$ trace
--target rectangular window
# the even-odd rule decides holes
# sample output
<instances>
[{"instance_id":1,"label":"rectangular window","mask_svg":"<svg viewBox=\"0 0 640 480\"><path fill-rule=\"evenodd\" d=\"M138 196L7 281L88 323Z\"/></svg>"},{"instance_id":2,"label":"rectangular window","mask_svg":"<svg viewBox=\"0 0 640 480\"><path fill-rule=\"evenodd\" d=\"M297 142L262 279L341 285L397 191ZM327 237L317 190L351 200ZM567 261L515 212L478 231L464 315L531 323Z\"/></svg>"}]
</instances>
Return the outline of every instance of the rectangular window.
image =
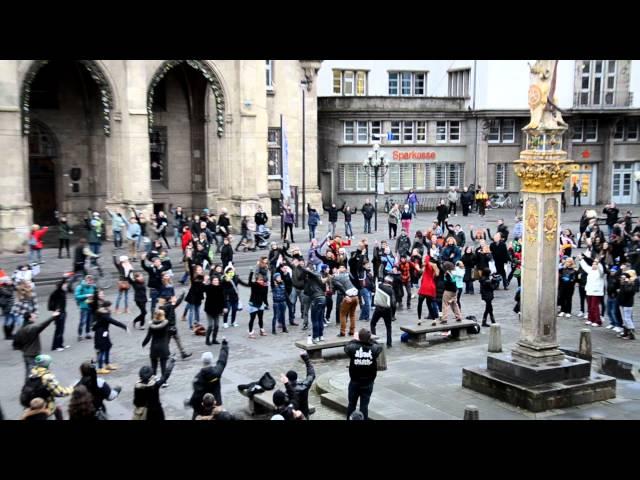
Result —
<instances>
[{"instance_id":1,"label":"rectangular window","mask_svg":"<svg viewBox=\"0 0 640 480\"><path fill-rule=\"evenodd\" d=\"M368 143L368 125L366 121L357 121L356 123L357 135L357 143Z\"/></svg>"},{"instance_id":2,"label":"rectangular window","mask_svg":"<svg viewBox=\"0 0 640 480\"><path fill-rule=\"evenodd\" d=\"M400 143L401 129L401 123L403 122L397 121L391 121L391 135L390 142Z\"/></svg>"},{"instance_id":3,"label":"rectangular window","mask_svg":"<svg viewBox=\"0 0 640 480\"><path fill-rule=\"evenodd\" d=\"M495 185L496 190L504 190L506 187L506 164L496 164Z\"/></svg>"},{"instance_id":4,"label":"rectangular window","mask_svg":"<svg viewBox=\"0 0 640 480\"><path fill-rule=\"evenodd\" d=\"M273 89L273 60L266 60L266 86L268 90Z\"/></svg>"},{"instance_id":5,"label":"rectangular window","mask_svg":"<svg viewBox=\"0 0 640 480\"><path fill-rule=\"evenodd\" d=\"M424 73L417 73L415 74L414 83L414 95L417 96L424 96L425 94L425 84L426 74Z\"/></svg>"},{"instance_id":6,"label":"rectangular window","mask_svg":"<svg viewBox=\"0 0 640 480\"><path fill-rule=\"evenodd\" d=\"M436 124L436 142L439 143L443 143L447 141L447 122L443 121L438 121Z\"/></svg>"},{"instance_id":7,"label":"rectangular window","mask_svg":"<svg viewBox=\"0 0 640 480\"><path fill-rule=\"evenodd\" d=\"M487 138L488 143L500 143L500 128L501 124L499 119L493 119L489 121L488 137Z\"/></svg>"},{"instance_id":8,"label":"rectangular window","mask_svg":"<svg viewBox=\"0 0 640 480\"><path fill-rule=\"evenodd\" d=\"M460 188L462 183L463 171L463 164L448 164L447 167L448 172L447 179L447 187L453 187Z\"/></svg>"},{"instance_id":9,"label":"rectangular window","mask_svg":"<svg viewBox=\"0 0 640 480\"><path fill-rule=\"evenodd\" d=\"M372 121L371 123L370 121L371 137L371 141L374 142L381 142L382 122L380 121Z\"/></svg>"},{"instance_id":10,"label":"rectangular window","mask_svg":"<svg viewBox=\"0 0 640 480\"><path fill-rule=\"evenodd\" d=\"M271 146L280 146L280 128L275 127L271 127L269 128L268 129L268 145Z\"/></svg>"},{"instance_id":11,"label":"rectangular window","mask_svg":"<svg viewBox=\"0 0 640 480\"><path fill-rule=\"evenodd\" d=\"M616 127L614 135L614 139L621 140L625 139L624 138L625 122L624 120L618 120L616 123Z\"/></svg>"},{"instance_id":12,"label":"rectangular window","mask_svg":"<svg viewBox=\"0 0 640 480\"><path fill-rule=\"evenodd\" d=\"M584 120L584 135L585 141L589 142L593 142L597 141L597 136L598 120Z\"/></svg>"},{"instance_id":13,"label":"rectangular window","mask_svg":"<svg viewBox=\"0 0 640 480\"><path fill-rule=\"evenodd\" d=\"M415 163L414 166L414 188L418 190L423 190L427 189L427 171L428 165L424 163Z\"/></svg>"},{"instance_id":14,"label":"rectangular window","mask_svg":"<svg viewBox=\"0 0 640 480\"><path fill-rule=\"evenodd\" d=\"M446 164L435 164L435 189L442 189L446 188Z\"/></svg>"},{"instance_id":15,"label":"rectangular window","mask_svg":"<svg viewBox=\"0 0 640 480\"><path fill-rule=\"evenodd\" d=\"M397 72L389 72L389 95L393 96L397 96L399 93L399 73Z\"/></svg>"},{"instance_id":16,"label":"rectangular window","mask_svg":"<svg viewBox=\"0 0 640 480\"><path fill-rule=\"evenodd\" d=\"M578 104L582 106L600 106L598 105L613 106L615 103L615 94L617 70L617 60L583 60L580 64L580 88L578 94Z\"/></svg>"},{"instance_id":17,"label":"rectangular window","mask_svg":"<svg viewBox=\"0 0 640 480\"><path fill-rule=\"evenodd\" d=\"M356 95L358 96L362 96L366 95L366 72L362 71L358 71L357 73L356 71Z\"/></svg>"},{"instance_id":18,"label":"rectangular window","mask_svg":"<svg viewBox=\"0 0 640 480\"><path fill-rule=\"evenodd\" d=\"M353 191L356 189L357 171L357 165L340 165L343 172L342 177L342 190L347 191Z\"/></svg>"},{"instance_id":19,"label":"rectangular window","mask_svg":"<svg viewBox=\"0 0 640 480\"><path fill-rule=\"evenodd\" d=\"M412 76L411 72L402 72L401 77L401 95L404 96L410 96L411 94Z\"/></svg>"},{"instance_id":20,"label":"rectangular window","mask_svg":"<svg viewBox=\"0 0 640 480\"><path fill-rule=\"evenodd\" d=\"M414 188L413 179L413 164L401 164L400 166L401 186L402 190L409 190Z\"/></svg>"},{"instance_id":21,"label":"rectangular window","mask_svg":"<svg viewBox=\"0 0 640 480\"><path fill-rule=\"evenodd\" d=\"M455 97L469 97L469 87L470 69L461 70L448 72L449 88L448 96Z\"/></svg>"},{"instance_id":22,"label":"rectangular window","mask_svg":"<svg viewBox=\"0 0 640 480\"><path fill-rule=\"evenodd\" d=\"M354 141L354 134L355 122L353 121L345 121L344 124L344 143L353 143Z\"/></svg>"},{"instance_id":23,"label":"rectangular window","mask_svg":"<svg viewBox=\"0 0 640 480\"><path fill-rule=\"evenodd\" d=\"M625 126L625 141L638 141L638 119L628 119Z\"/></svg>"},{"instance_id":24,"label":"rectangular window","mask_svg":"<svg viewBox=\"0 0 640 480\"><path fill-rule=\"evenodd\" d=\"M417 121L416 124L416 141L419 143L426 143L427 139L427 122L425 121Z\"/></svg>"},{"instance_id":25,"label":"rectangular window","mask_svg":"<svg viewBox=\"0 0 640 480\"><path fill-rule=\"evenodd\" d=\"M342 71L338 70L333 70L333 93L338 95L342 94Z\"/></svg>"},{"instance_id":26,"label":"rectangular window","mask_svg":"<svg viewBox=\"0 0 640 480\"><path fill-rule=\"evenodd\" d=\"M403 124L403 142L406 143L414 143L414 122L410 121L404 121Z\"/></svg>"},{"instance_id":27,"label":"rectangular window","mask_svg":"<svg viewBox=\"0 0 640 480\"><path fill-rule=\"evenodd\" d=\"M354 93L354 71L344 71L343 74L343 94L346 96L352 96Z\"/></svg>"},{"instance_id":28,"label":"rectangular window","mask_svg":"<svg viewBox=\"0 0 640 480\"><path fill-rule=\"evenodd\" d=\"M280 156L280 148L278 147L274 148L269 146L268 151L268 175L281 175L282 172L282 168Z\"/></svg>"},{"instance_id":29,"label":"rectangular window","mask_svg":"<svg viewBox=\"0 0 640 480\"><path fill-rule=\"evenodd\" d=\"M573 134L572 135L572 140L578 142L582 142L584 137L583 133L584 127L583 122L582 120L578 120L572 123L572 125Z\"/></svg>"},{"instance_id":30,"label":"rectangular window","mask_svg":"<svg viewBox=\"0 0 640 480\"><path fill-rule=\"evenodd\" d=\"M449 141L453 143L459 143L460 141L460 121L450 121L449 124Z\"/></svg>"},{"instance_id":31,"label":"rectangular window","mask_svg":"<svg viewBox=\"0 0 640 480\"><path fill-rule=\"evenodd\" d=\"M391 164L389 170L389 182L390 190L397 191L401 190L400 183L400 164Z\"/></svg>"},{"instance_id":32,"label":"rectangular window","mask_svg":"<svg viewBox=\"0 0 640 480\"><path fill-rule=\"evenodd\" d=\"M501 127L501 141L504 143L513 143L515 139L515 119L503 119Z\"/></svg>"}]
</instances>

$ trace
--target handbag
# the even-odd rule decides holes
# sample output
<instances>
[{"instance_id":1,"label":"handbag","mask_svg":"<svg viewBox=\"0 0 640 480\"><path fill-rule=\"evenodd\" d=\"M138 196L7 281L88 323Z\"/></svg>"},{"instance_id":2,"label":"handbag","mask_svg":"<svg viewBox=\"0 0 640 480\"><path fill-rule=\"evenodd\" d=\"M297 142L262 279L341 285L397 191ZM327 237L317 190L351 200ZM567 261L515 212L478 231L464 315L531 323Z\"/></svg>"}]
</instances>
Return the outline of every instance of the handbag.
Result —
<instances>
[{"instance_id":1,"label":"handbag","mask_svg":"<svg viewBox=\"0 0 640 480\"><path fill-rule=\"evenodd\" d=\"M474 268L472 272L472 280L476 281L480 279L480 273L478 269L476 268Z\"/></svg>"},{"instance_id":2,"label":"handbag","mask_svg":"<svg viewBox=\"0 0 640 480\"><path fill-rule=\"evenodd\" d=\"M130 284L128 281L124 280L119 280L118 283L118 290L121 291L125 291L129 290L130 286Z\"/></svg>"},{"instance_id":3,"label":"handbag","mask_svg":"<svg viewBox=\"0 0 640 480\"><path fill-rule=\"evenodd\" d=\"M258 384L260 386L265 390L271 390L275 388L276 382L275 380L269 372L265 372L259 381Z\"/></svg>"}]
</instances>

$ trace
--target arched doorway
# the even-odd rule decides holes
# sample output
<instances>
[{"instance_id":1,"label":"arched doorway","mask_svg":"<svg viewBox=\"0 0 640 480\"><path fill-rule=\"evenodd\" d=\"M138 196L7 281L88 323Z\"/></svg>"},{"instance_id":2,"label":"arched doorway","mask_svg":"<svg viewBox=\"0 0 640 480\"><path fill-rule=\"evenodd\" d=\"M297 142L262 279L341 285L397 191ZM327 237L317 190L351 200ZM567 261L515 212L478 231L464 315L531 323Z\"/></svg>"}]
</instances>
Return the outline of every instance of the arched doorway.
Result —
<instances>
[{"instance_id":1,"label":"arched doorway","mask_svg":"<svg viewBox=\"0 0 640 480\"><path fill-rule=\"evenodd\" d=\"M180 205L189 209L206 208L206 196L209 186L209 163L212 147L224 133L224 98L220 84L213 70L205 62L172 60L163 63L151 80L147 104L149 117L150 155L150 172L154 210L169 210L170 206Z\"/></svg>"},{"instance_id":2,"label":"arched doorway","mask_svg":"<svg viewBox=\"0 0 640 480\"><path fill-rule=\"evenodd\" d=\"M34 221L48 226L54 222L54 211L58 210L77 222L84 216L87 209L100 209L104 203L107 188L106 143L110 130L110 115L112 104L112 94L106 79L95 62L89 61L35 61L26 73L22 88L23 134L28 136L29 181ZM72 170L79 174L78 180L70 183L70 174Z\"/></svg>"},{"instance_id":3,"label":"arched doorway","mask_svg":"<svg viewBox=\"0 0 640 480\"><path fill-rule=\"evenodd\" d=\"M55 220L54 212L58 209L56 193L56 177L55 160L58 155L55 138L52 132L41 122L35 121L30 130L28 143L29 147L29 175L32 209L33 207L33 222L42 225L52 225Z\"/></svg>"}]
</instances>

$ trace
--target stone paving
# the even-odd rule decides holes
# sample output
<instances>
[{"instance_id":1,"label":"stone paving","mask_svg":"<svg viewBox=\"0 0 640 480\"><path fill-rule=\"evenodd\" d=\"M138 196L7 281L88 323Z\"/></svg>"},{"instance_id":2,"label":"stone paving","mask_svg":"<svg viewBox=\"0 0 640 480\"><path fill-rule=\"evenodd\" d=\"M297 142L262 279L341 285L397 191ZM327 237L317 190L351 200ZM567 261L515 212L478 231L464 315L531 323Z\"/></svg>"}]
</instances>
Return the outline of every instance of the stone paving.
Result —
<instances>
[{"instance_id":1,"label":"stone paving","mask_svg":"<svg viewBox=\"0 0 640 480\"><path fill-rule=\"evenodd\" d=\"M390 418L433 419L462 418L465 404L472 403L480 407L480 418L585 418L597 414L612 418L640 418L640 390L636 382L618 381L618 398L610 402L535 415L461 388L461 367L483 364L485 358L488 338L487 329L463 342L443 341L424 349L416 349L401 343L399 326L414 323L416 316L414 303L413 309L400 311L393 326L394 347L387 352L388 370L379 374L371 404L371 410L378 409ZM247 412L247 399L239 394L236 385L258 380L265 370L277 375L293 368L303 375L304 367L294 342L307 336L299 327L292 327L289 334L270 335L253 340L247 338L248 313L239 312L239 328L221 329L220 335L228 337L230 344L229 362L222 379L222 389L225 406L240 418L250 418ZM120 366L119 370L105 377L110 384L123 386L122 396L107 405L112 419L127 419L131 417L133 388L139 368L148 362L148 349L140 346L145 333L134 329L129 334L112 327L112 361ZM217 356L219 346L205 347L204 338L191 335L185 323L179 322L180 336L193 357L185 361L178 360L167 389L162 390L161 397L168 419L189 419L192 411L184 407L183 400L191 395L191 382L200 367L200 355L209 349ZM77 379L79 363L94 356L93 340L76 341L78 311L70 297L65 341L72 347L64 352L53 352L53 370L62 383L67 385ZM0 393L0 403L7 418L17 418L22 410L17 399L23 381L24 369L21 354L11 349L11 342L1 341L0 346L0 378L4 379ZM518 338L519 318L512 312L515 289L513 285L508 291L497 290L494 305L496 319L501 323L504 349L508 350ZM345 395L348 378L348 361L338 348L326 351L324 360L314 362L316 373ZM640 359L639 343L619 340L610 330L593 329L593 352L603 352L637 363ZM45 279L53 279L69 269L70 260L57 260L57 249L46 249L40 279L36 278L39 307L44 320L47 299L52 287ZM452 223L461 223L468 237L468 225L489 226L494 233L497 218L503 218L512 231L514 210L490 210L483 220L475 214L469 217L455 216ZM558 337L562 347L576 348L583 321L573 317L559 319ZM312 419L344 419L343 414L321 405L318 393L313 388L309 402L318 409ZM240 275L245 278L259 256L268 252L237 253L236 262ZM478 294L462 296L463 315L481 316L483 305ZM2 254L0 258L0 267L8 271L26 260L26 255ZM576 231L582 209L569 207L562 225ZM435 214L421 212L410 231L428 227ZM379 234L368 235L370 244L386 237L386 214L379 216ZM43 352L49 353L53 331L51 326L41 336ZM362 216L355 215L353 228L358 240L362 234ZM170 254L177 271L181 271L179 249L171 249ZM105 244L104 263L110 263L111 248ZM241 298L246 306L249 289L240 288ZM325 332L325 337L335 336L337 330L333 324ZM136 313L115 317L130 323ZM294 232L298 239L307 238L308 233L299 229ZM265 317L268 332L273 312L267 311ZM640 309L637 301L634 313L637 322L640 318ZM326 214L318 233L326 232ZM577 292L574 298L574 313L579 309ZM116 300L113 286L108 293L110 300ZM384 328L378 331L384 336Z\"/></svg>"}]
</instances>

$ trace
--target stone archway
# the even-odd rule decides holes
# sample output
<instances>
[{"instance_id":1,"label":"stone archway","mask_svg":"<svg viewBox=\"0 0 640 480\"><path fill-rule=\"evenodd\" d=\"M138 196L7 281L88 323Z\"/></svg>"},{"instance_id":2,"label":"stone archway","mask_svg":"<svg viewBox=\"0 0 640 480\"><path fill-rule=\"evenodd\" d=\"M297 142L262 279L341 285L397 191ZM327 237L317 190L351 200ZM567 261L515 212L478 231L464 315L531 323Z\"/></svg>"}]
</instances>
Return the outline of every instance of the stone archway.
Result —
<instances>
[{"instance_id":1,"label":"stone archway","mask_svg":"<svg viewBox=\"0 0 640 480\"><path fill-rule=\"evenodd\" d=\"M33 119L30 126L28 143L29 147L29 178L31 197L31 203L33 211L33 223L44 225L51 225L54 221L54 212L59 208L58 199L60 165L56 161L59 155L59 147L55 134L43 122Z\"/></svg>"}]
</instances>

